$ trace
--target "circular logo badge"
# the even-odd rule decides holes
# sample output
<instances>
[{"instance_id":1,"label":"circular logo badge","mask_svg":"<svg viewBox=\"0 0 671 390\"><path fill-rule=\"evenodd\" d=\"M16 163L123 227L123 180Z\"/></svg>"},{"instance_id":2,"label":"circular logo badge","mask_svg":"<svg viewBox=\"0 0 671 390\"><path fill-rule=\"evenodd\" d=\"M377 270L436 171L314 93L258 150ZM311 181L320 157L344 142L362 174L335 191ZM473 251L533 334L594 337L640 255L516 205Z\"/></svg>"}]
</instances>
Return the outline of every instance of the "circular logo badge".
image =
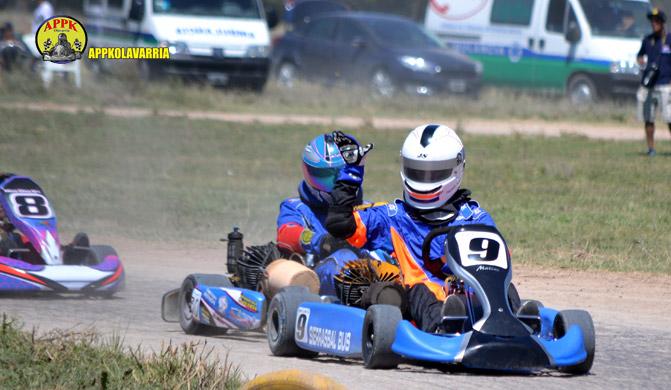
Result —
<instances>
[{"instance_id":1,"label":"circular logo badge","mask_svg":"<svg viewBox=\"0 0 671 390\"><path fill-rule=\"evenodd\" d=\"M44 21L37 30L35 38L35 42L38 50L41 54L44 61L48 61L62 64L81 59L87 44L87 34L83 25L77 19L67 16L55 16Z\"/></svg>"},{"instance_id":2,"label":"circular logo badge","mask_svg":"<svg viewBox=\"0 0 671 390\"><path fill-rule=\"evenodd\" d=\"M490 0L472 0L468 1L460 0L430 0L429 4L432 10L443 18L450 20L461 20L468 19L482 10L488 2Z\"/></svg>"}]
</instances>

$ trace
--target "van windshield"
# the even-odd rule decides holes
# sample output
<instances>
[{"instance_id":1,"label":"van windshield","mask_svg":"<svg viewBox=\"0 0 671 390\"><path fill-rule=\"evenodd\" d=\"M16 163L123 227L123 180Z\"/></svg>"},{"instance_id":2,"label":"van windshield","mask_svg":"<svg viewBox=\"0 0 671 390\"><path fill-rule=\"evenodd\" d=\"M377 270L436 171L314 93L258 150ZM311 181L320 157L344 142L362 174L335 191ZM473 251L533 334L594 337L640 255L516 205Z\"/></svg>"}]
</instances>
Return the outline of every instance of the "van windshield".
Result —
<instances>
[{"instance_id":1,"label":"van windshield","mask_svg":"<svg viewBox=\"0 0 671 390\"><path fill-rule=\"evenodd\" d=\"M248 18L259 19L261 16L257 0L153 0L153 9L155 14L174 14L187 15L241 18Z\"/></svg>"},{"instance_id":2,"label":"van windshield","mask_svg":"<svg viewBox=\"0 0 671 390\"><path fill-rule=\"evenodd\" d=\"M580 0L583 9L591 29L593 35L602 36L639 38L652 31L646 17L649 7L649 3L644 1L636 0L612 0L608 1L598 0Z\"/></svg>"}]
</instances>

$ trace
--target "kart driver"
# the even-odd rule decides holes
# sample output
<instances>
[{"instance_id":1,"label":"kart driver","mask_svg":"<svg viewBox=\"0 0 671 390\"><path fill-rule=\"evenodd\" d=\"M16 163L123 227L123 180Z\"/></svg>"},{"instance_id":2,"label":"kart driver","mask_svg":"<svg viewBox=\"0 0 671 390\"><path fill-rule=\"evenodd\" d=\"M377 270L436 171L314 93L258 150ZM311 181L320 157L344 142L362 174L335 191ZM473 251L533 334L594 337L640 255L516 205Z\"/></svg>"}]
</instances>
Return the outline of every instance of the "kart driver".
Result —
<instances>
[{"instance_id":1,"label":"kart driver","mask_svg":"<svg viewBox=\"0 0 671 390\"><path fill-rule=\"evenodd\" d=\"M469 190L460 188L465 166L465 151L461 140L452 129L441 125L426 125L415 128L407 137L401 150L401 177L404 190L404 200L354 211L363 180L365 155L372 149L372 143L362 147L354 137L340 132L333 132L333 138L345 162L345 166L340 172L332 191L333 204L329 209L325 225L329 233L335 237L345 239L352 245L359 248L378 248L390 253L394 252L400 268L403 282L407 291L411 317L419 328L427 332L436 332L440 326L444 311L448 308L452 314L454 309L466 316L464 303L455 295L446 296L445 278L452 273L445 264L443 253L444 237L433 240L430 249L430 258L443 260L425 264L422 259L421 249L424 237L433 229L440 226L455 226L471 224L482 224L495 226L493 219L471 198Z\"/></svg>"},{"instance_id":2,"label":"kart driver","mask_svg":"<svg viewBox=\"0 0 671 390\"><path fill-rule=\"evenodd\" d=\"M323 134L316 137L305 146L302 156L302 168L304 176L298 187L298 197L285 199L280 205L280 211L277 221L277 244L281 251L288 254L306 255L317 259L307 259L306 264L314 264L318 259L347 244L342 240L336 240L328 234L323 225L327 215L329 205L332 201L331 193L339 172L346 165L330 134ZM360 185L353 194L352 205L356 206L362 203L362 191Z\"/></svg>"}]
</instances>

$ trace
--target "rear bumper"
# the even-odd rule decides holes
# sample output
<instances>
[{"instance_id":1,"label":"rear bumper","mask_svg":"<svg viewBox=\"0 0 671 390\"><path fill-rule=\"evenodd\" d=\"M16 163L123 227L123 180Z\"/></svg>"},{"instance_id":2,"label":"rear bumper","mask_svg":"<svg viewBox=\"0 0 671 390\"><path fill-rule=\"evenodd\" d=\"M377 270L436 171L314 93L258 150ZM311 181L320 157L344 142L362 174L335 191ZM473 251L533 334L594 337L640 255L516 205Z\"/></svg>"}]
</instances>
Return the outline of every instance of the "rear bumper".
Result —
<instances>
[{"instance_id":1,"label":"rear bumper","mask_svg":"<svg viewBox=\"0 0 671 390\"><path fill-rule=\"evenodd\" d=\"M637 91L640 85L640 75L611 73L594 73L589 76L593 79L600 94L605 97L612 96L624 96L635 97Z\"/></svg>"},{"instance_id":2,"label":"rear bumper","mask_svg":"<svg viewBox=\"0 0 671 390\"><path fill-rule=\"evenodd\" d=\"M196 78L205 80L217 85L242 84L264 84L268 77L270 66L270 60L267 58L235 58L223 57L219 58L213 57L184 56L186 57L172 57L170 60L161 62L153 62L152 65L156 67L165 74Z\"/></svg>"}]
</instances>

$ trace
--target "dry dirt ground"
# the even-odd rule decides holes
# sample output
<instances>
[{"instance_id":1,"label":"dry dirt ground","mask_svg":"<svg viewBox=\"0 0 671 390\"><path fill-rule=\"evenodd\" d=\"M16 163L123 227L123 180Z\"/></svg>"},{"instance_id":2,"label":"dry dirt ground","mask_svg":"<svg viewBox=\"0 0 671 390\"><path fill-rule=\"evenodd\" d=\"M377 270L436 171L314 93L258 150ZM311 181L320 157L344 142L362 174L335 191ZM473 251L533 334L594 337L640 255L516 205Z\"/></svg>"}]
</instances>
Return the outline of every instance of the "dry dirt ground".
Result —
<instances>
[{"instance_id":1,"label":"dry dirt ground","mask_svg":"<svg viewBox=\"0 0 671 390\"><path fill-rule=\"evenodd\" d=\"M237 333L214 337L194 337L184 335L178 324L162 322L160 315L160 299L165 291L179 286L183 277L192 272L221 273L225 268L225 244L169 243L162 244L111 238L104 240L97 238L96 242L109 242L117 248L126 266L127 288L116 297L108 300L71 297L27 298L0 296L0 310L21 319L27 326L41 329L77 327L81 329L93 327L105 333L115 332L122 335L128 344L141 344L148 349L159 349L162 344L198 340L205 341L223 357L227 354L230 360L238 364L248 377L278 369L299 368L328 375L350 388L370 388L377 385L392 388L429 388L443 385L449 388L576 388L666 388L671 379L668 365L671 360L671 332L668 327L671 317L671 277L646 274L629 274L520 267L515 269L513 278L523 298L539 299L548 306L559 309L582 308L589 310L594 318L597 336L597 350L592 374L580 377L570 377L552 373L529 376L500 376L476 375L461 372L445 373L437 369L405 365L396 370L386 371L365 370L358 362L325 357L312 360L272 357L263 333Z\"/></svg>"},{"instance_id":2,"label":"dry dirt ground","mask_svg":"<svg viewBox=\"0 0 671 390\"><path fill-rule=\"evenodd\" d=\"M374 117L369 118L338 116L293 115L199 111L172 110L168 109L154 110L146 108L115 107L64 106L48 102L18 103L2 102L0 107L8 109L72 113L96 113L119 117L139 117L160 116L242 123L280 124L321 125L350 128L367 128L409 130L430 119L414 118L396 118ZM642 126L621 125L609 123L592 123L587 126L577 122L565 122L534 120L498 120L476 119L462 121L446 118L431 118L430 121L447 125L470 134L507 135L513 134L536 135L555 137L564 134L580 135L595 139L626 140L645 140ZM671 136L664 126L659 125L655 135L656 140L670 140Z\"/></svg>"}]
</instances>

